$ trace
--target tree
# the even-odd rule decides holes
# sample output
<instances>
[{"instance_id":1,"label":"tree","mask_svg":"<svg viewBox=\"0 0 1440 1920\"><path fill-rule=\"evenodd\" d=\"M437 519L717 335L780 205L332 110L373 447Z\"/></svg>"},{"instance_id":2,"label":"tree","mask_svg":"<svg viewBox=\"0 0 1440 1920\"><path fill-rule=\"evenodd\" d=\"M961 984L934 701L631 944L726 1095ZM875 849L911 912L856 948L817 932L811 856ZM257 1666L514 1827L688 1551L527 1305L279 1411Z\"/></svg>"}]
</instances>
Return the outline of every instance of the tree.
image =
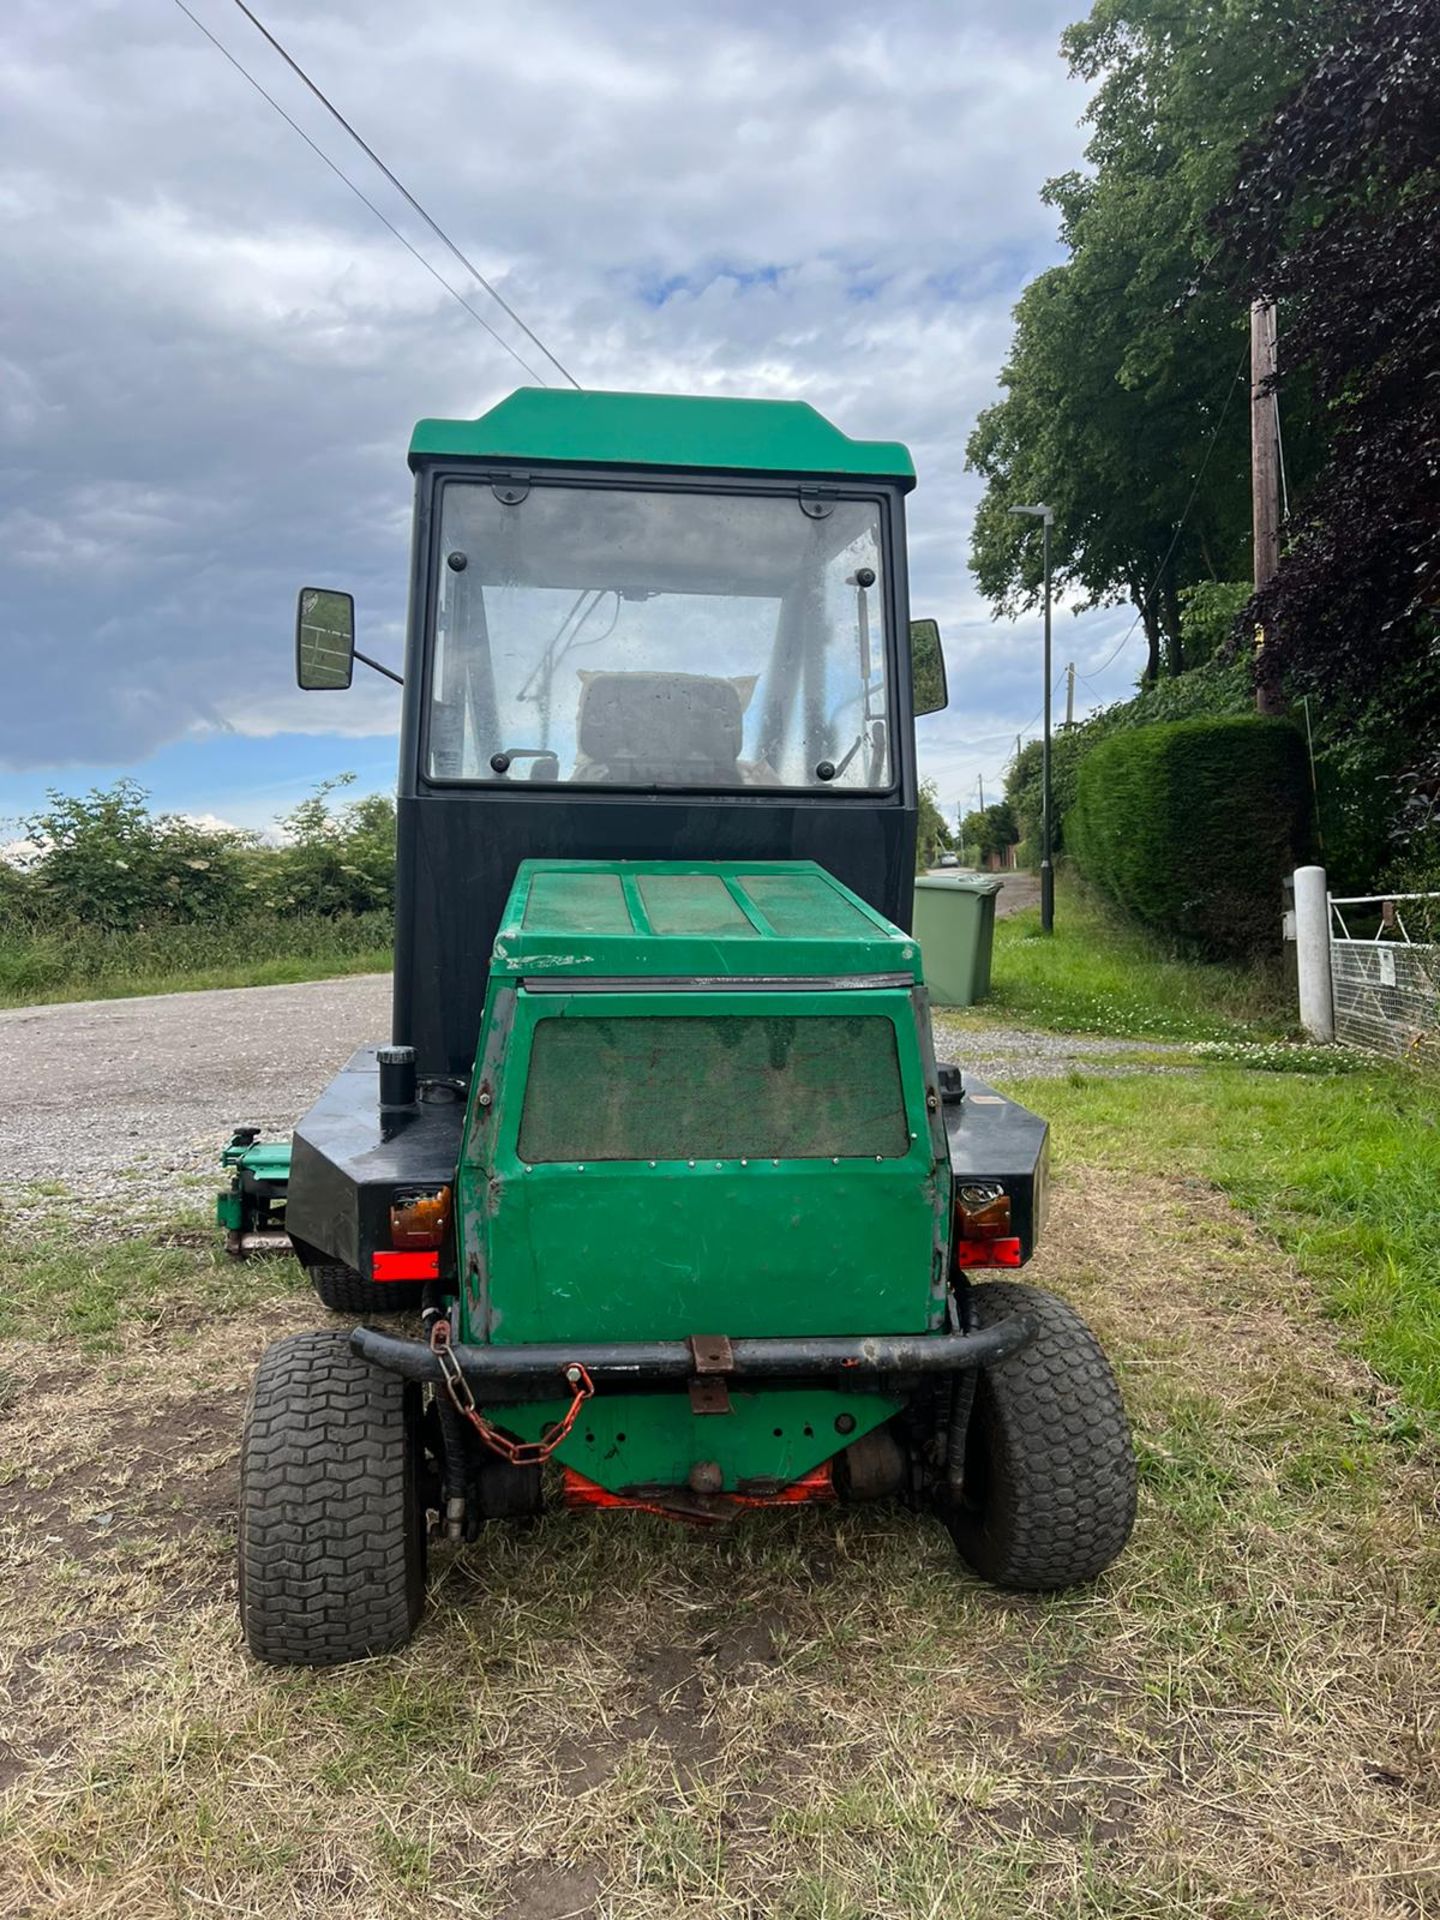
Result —
<instances>
[{"instance_id":1,"label":"tree","mask_svg":"<svg viewBox=\"0 0 1440 1920\"><path fill-rule=\"evenodd\" d=\"M1000 378L1006 396L981 415L967 448L969 465L987 481L974 529L971 566L998 613L1034 604L1040 588L1040 546L1007 508L1043 500L1056 509L1053 555L1057 584L1099 605L1127 597L1140 613L1147 641L1146 681L1185 670L1181 591L1191 584L1249 573L1248 438L1243 396L1247 330L1244 302L1204 269L1214 244L1205 216L1232 180L1239 147L1314 53L1330 3L1298 8L1279 0L1098 0L1087 20L1068 30L1062 43L1073 73L1097 84L1089 109L1091 176L1065 175L1048 183L1043 197L1058 210L1067 260L1030 283L1016 309L1014 342ZM1286 446L1294 479L1301 482L1315 455L1299 399Z\"/></svg>"},{"instance_id":2,"label":"tree","mask_svg":"<svg viewBox=\"0 0 1440 1920\"><path fill-rule=\"evenodd\" d=\"M1384 699L1398 681L1419 675L1412 692L1433 700L1437 682L1423 668L1433 658L1440 579L1440 282L1440 9L1436 0L1376 0L1351 7L1335 43L1242 155L1239 181L1211 219L1237 291L1282 302L1281 391L1308 379L1334 427L1330 457L1316 484L1291 518L1281 568L1246 610L1245 626L1264 635L1262 671L1268 683Z\"/></svg>"},{"instance_id":3,"label":"tree","mask_svg":"<svg viewBox=\"0 0 1440 1920\"><path fill-rule=\"evenodd\" d=\"M962 824L962 841L967 848L973 848L981 861L993 856L1002 856L1020 838L1014 814L1008 802L1002 801L981 810L974 810L966 816Z\"/></svg>"},{"instance_id":4,"label":"tree","mask_svg":"<svg viewBox=\"0 0 1440 1920\"><path fill-rule=\"evenodd\" d=\"M948 825L939 804L938 791L934 779L926 779L920 783L918 801L918 826L916 860L916 871L923 871L937 863L941 853L951 847L951 839Z\"/></svg>"}]
</instances>

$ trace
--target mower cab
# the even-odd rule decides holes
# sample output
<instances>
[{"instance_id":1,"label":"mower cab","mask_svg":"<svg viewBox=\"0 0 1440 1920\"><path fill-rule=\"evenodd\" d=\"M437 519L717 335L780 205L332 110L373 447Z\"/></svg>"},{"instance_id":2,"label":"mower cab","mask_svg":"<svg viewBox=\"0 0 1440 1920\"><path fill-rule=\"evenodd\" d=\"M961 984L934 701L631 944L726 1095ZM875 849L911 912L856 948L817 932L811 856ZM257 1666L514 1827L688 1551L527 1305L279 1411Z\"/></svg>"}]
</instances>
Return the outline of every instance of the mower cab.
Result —
<instances>
[{"instance_id":1,"label":"mower cab","mask_svg":"<svg viewBox=\"0 0 1440 1920\"><path fill-rule=\"evenodd\" d=\"M415 558L402 725L393 1040L358 1052L295 1129L283 1224L326 1305L368 1317L418 1308L419 1337L363 1327L278 1341L258 1370L242 1457L241 1608L251 1649L271 1661L329 1663L399 1644L419 1619L427 1534L473 1539L484 1522L537 1510L547 1482L568 1506L634 1506L709 1525L754 1506L890 1496L937 1507L969 1563L1005 1584L1054 1587L1093 1576L1120 1550L1133 1514L1133 1465L1123 1411L1100 1349L1067 1307L1034 1289L969 1279L1028 1261L1044 1216L1045 1123L934 1058L921 952L908 932L916 829L914 714L945 703L935 623L909 623L902 510L914 477L903 447L850 441L803 404L522 390L476 422L421 422L410 453L417 478ZM347 686L355 642L348 596L306 590L297 638L302 685ZM225 1214L233 1248L277 1223L277 1167L267 1162L263 1220L245 1214L255 1172L242 1158Z\"/></svg>"}]
</instances>

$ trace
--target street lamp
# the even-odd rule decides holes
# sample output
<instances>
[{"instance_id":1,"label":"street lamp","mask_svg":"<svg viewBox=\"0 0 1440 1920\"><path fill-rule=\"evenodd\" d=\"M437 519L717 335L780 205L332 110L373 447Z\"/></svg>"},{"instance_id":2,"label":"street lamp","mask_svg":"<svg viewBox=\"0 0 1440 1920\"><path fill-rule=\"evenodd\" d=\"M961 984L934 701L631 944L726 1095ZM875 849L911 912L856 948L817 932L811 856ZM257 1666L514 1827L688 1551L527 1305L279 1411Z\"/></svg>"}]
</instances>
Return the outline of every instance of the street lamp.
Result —
<instances>
[{"instance_id":1,"label":"street lamp","mask_svg":"<svg viewBox=\"0 0 1440 1920\"><path fill-rule=\"evenodd\" d=\"M1041 931L1046 934L1053 933L1054 903L1054 881L1052 855L1051 726L1052 647L1051 630L1051 531L1054 521L1054 509L1044 504L1011 506L1009 513L1041 519L1043 528L1044 619L1044 693L1043 716L1041 864Z\"/></svg>"}]
</instances>

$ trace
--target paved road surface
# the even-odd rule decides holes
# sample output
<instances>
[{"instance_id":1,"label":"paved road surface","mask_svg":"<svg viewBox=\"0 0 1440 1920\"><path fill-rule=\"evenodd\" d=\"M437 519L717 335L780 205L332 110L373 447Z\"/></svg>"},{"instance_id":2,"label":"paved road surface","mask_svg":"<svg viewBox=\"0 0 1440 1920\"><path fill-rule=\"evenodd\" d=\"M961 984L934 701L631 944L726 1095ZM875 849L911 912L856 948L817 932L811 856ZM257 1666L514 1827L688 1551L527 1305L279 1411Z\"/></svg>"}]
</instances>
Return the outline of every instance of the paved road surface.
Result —
<instances>
[{"instance_id":1,"label":"paved road surface","mask_svg":"<svg viewBox=\"0 0 1440 1920\"><path fill-rule=\"evenodd\" d=\"M1040 884L1038 875L1018 870L1000 875L982 874L977 870L966 868L932 868L928 871L932 877L952 877L1001 878L1002 884L996 902L996 918L1003 919L1032 906L1038 906L1040 899Z\"/></svg>"},{"instance_id":2,"label":"paved road surface","mask_svg":"<svg viewBox=\"0 0 1440 1920\"><path fill-rule=\"evenodd\" d=\"M1040 900L1040 881L1038 875L1019 871L1004 875L1001 890L997 898L996 909L997 918L1006 918L1028 907L1038 907Z\"/></svg>"}]
</instances>

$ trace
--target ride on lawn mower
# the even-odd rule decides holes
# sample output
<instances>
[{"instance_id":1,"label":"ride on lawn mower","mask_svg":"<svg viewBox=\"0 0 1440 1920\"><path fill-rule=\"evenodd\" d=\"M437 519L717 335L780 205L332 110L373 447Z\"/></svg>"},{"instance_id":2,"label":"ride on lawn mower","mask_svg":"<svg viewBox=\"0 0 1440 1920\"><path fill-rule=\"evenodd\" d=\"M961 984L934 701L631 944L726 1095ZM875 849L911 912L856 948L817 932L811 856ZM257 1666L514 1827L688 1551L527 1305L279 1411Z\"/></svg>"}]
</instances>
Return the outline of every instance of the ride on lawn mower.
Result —
<instances>
[{"instance_id":1,"label":"ride on lawn mower","mask_svg":"<svg viewBox=\"0 0 1440 1920\"><path fill-rule=\"evenodd\" d=\"M367 1324L281 1338L261 1358L246 1417L241 1463L240 1610L250 1650L275 1664L334 1664L400 1646L422 1613L427 1538L466 1540L553 1497L574 1508L632 1508L713 1526L755 1507L892 1498L938 1513L970 1567L1006 1587L1052 1589L1091 1579L1122 1549L1132 1525L1136 1480L1126 1415L1104 1355L1072 1309L1042 1290L974 1276L1023 1266L1044 1224L1046 1124L934 1055L921 952L909 934L918 806L913 717L946 704L938 630L909 618L903 509L914 471L903 446L851 441L805 404L524 389L473 422L421 421L409 450L417 496L400 759L393 1040L357 1051L284 1144L237 1133L219 1214L236 1254L287 1236L326 1306L366 1322L418 1313L418 1335ZM296 662L302 687L347 688L357 655L350 596L311 588L300 594Z\"/></svg>"}]
</instances>

